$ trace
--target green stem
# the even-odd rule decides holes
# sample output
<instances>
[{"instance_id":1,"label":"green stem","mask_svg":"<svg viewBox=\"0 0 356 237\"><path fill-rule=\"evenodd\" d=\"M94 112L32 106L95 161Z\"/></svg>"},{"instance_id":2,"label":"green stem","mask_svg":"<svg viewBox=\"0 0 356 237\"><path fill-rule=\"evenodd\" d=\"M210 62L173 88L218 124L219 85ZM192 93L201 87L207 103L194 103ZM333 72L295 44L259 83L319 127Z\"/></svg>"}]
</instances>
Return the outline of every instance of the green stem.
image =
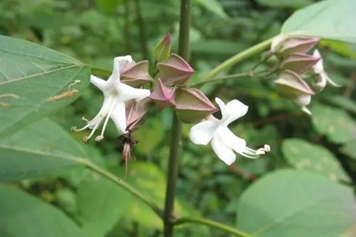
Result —
<instances>
[{"instance_id":1,"label":"green stem","mask_svg":"<svg viewBox=\"0 0 356 237\"><path fill-rule=\"evenodd\" d=\"M174 227L172 220L172 214L174 210L174 205L176 189L176 184L178 175L179 167L179 159L181 148L182 127L182 123L177 117L175 113L174 113L172 122L172 126L170 147L170 151L168 163L166 192L165 205L163 216L164 226L164 237L173 237ZM191 0L181 0L180 23L179 39L179 43L178 54L188 62L189 56L189 44L190 22Z\"/></svg>"},{"instance_id":2,"label":"green stem","mask_svg":"<svg viewBox=\"0 0 356 237\"><path fill-rule=\"evenodd\" d=\"M251 47L232 57L216 67L209 73L205 76L203 78L200 83L201 83L210 79L214 77L219 73L224 70L248 58L265 49L269 46L272 40L272 38L271 38Z\"/></svg>"},{"instance_id":3,"label":"green stem","mask_svg":"<svg viewBox=\"0 0 356 237\"><path fill-rule=\"evenodd\" d=\"M222 224L218 222L213 221L201 218L195 218L183 217L185 218L180 218L175 221L175 225L178 225L186 223L196 223L211 227L219 229L224 231L230 234L241 237L253 237L253 236L249 234L239 230L226 225Z\"/></svg>"},{"instance_id":4,"label":"green stem","mask_svg":"<svg viewBox=\"0 0 356 237\"><path fill-rule=\"evenodd\" d=\"M132 187L128 184L119 179L114 175L89 161L85 160L83 162L86 167L96 173L106 178L135 196L149 206L157 215L161 217L162 215L162 211L157 204L156 204L148 199L141 193Z\"/></svg>"},{"instance_id":5,"label":"green stem","mask_svg":"<svg viewBox=\"0 0 356 237\"><path fill-rule=\"evenodd\" d=\"M208 83L215 82L219 82L226 81L232 79L243 77L255 77L263 75L266 71L263 71L255 73L251 71L249 72L240 73L236 74L233 74L225 76L218 77L203 81L200 81L189 85L189 87L200 87Z\"/></svg>"}]
</instances>

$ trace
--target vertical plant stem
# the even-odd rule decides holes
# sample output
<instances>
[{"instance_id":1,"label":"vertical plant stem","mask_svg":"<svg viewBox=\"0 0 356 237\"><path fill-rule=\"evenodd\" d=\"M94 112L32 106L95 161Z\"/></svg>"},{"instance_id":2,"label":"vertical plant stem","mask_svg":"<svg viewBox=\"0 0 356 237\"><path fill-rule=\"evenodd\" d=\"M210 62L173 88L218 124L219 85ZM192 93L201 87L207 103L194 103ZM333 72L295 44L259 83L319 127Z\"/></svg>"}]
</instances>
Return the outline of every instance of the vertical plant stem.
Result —
<instances>
[{"instance_id":1,"label":"vertical plant stem","mask_svg":"<svg viewBox=\"0 0 356 237\"><path fill-rule=\"evenodd\" d=\"M139 34L141 47L142 53L144 59L149 59L149 53L148 53L146 37L145 31L145 27L141 12L140 1L141 0L134 0L136 13L136 21L138 25L139 29Z\"/></svg>"},{"instance_id":2,"label":"vertical plant stem","mask_svg":"<svg viewBox=\"0 0 356 237\"><path fill-rule=\"evenodd\" d=\"M179 168L179 160L181 149L182 125L174 112L172 124L171 138L169 159L168 164L166 193L165 206L163 215L164 227L164 237L173 237L174 225L171 219L172 214L174 210L174 205L176 189L176 185ZM191 0L181 0L180 24L179 39L179 55L187 61L188 61L190 52L189 51L189 40L190 22Z\"/></svg>"},{"instance_id":3,"label":"vertical plant stem","mask_svg":"<svg viewBox=\"0 0 356 237\"><path fill-rule=\"evenodd\" d=\"M124 0L124 25L125 43L125 50L126 54L131 54L131 49L130 32L130 18L129 20L130 13L129 4L129 0Z\"/></svg>"}]
</instances>

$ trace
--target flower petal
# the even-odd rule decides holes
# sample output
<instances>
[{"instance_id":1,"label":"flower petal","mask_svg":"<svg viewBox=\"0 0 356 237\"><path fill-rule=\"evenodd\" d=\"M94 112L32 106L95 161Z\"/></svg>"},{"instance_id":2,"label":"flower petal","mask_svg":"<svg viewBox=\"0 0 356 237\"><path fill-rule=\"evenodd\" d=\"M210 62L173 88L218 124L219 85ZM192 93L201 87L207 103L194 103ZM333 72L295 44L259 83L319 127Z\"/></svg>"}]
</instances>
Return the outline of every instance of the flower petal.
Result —
<instances>
[{"instance_id":1,"label":"flower petal","mask_svg":"<svg viewBox=\"0 0 356 237\"><path fill-rule=\"evenodd\" d=\"M231 130L227 127L220 126L217 132L217 134L220 138L221 141L227 146L231 148L236 152L240 154L245 150L246 146L246 142L244 139L240 138L231 132Z\"/></svg>"},{"instance_id":2,"label":"flower petal","mask_svg":"<svg viewBox=\"0 0 356 237\"><path fill-rule=\"evenodd\" d=\"M323 64L323 60L318 50L316 49L313 54L313 56L317 57L321 58L320 59L313 67L315 73L318 74L322 73L324 70Z\"/></svg>"},{"instance_id":3,"label":"flower petal","mask_svg":"<svg viewBox=\"0 0 356 237\"><path fill-rule=\"evenodd\" d=\"M217 133L212 139L212 140L211 144L212 148L218 157L228 165L230 165L236 160L236 156L232 149L225 144L218 135Z\"/></svg>"},{"instance_id":4,"label":"flower petal","mask_svg":"<svg viewBox=\"0 0 356 237\"><path fill-rule=\"evenodd\" d=\"M223 124L227 126L227 125L246 114L248 110L248 106L247 106L241 102L235 99L231 101L225 105L219 98L215 98L216 103L219 105L222 114L222 118L221 120Z\"/></svg>"},{"instance_id":5,"label":"flower petal","mask_svg":"<svg viewBox=\"0 0 356 237\"><path fill-rule=\"evenodd\" d=\"M129 55L125 56L122 56L114 58L113 67L113 71L111 75L108 80L108 83L112 84L112 85L116 83L120 82L120 73L122 69L127 63L131 63L133 60L131 56Z\"/></svg>"},{"instance_id":6,"label":"flower petal","mask_svg":"<svg viewBox=\"0 0 356 237\"><path fill-rule=\"evenodd\" d=\"M120 135L126 133L126 114L125 103L120 101L118 102L117 102L113 111L111 115L111 118L115 125Z\"/></svg>"},{"instance_id":7,"label":"flower petal","mask_svg":"<svg viewBox=\"0 0 356 237\"><path fill-rule=\"evenodd\" d=\"M193 143L199 145L205 145L209 143L209 142L212 138L217 130L219 123L218 121L208 120L199 123L193 126L190 131L190 138Z\"/></svg>"},{"instance_id":8,"label":"flower petal","mask_svg":"<svg viewBox=\"0 0 356 237\"><path fill-rule=\"evenodd\" d=\"M120 83L115 86L118 94L119 100L124 102L134 99L137 101L139 101L149 96L151 92L147 89L140 89L132 87L123 83Z\"/></svg>"},{"instance_id":9,"label":"flower petal","mask_svg":"<svg viewBox=\"0 0 356 237\"><path fill-rule=\"evenodd\" d=\"M107 82L104 80L93 75L91 75L90 80L90 82L94 85L99 89L104 92L106 90L107 86Z\"/></svg>"}]
</instances>

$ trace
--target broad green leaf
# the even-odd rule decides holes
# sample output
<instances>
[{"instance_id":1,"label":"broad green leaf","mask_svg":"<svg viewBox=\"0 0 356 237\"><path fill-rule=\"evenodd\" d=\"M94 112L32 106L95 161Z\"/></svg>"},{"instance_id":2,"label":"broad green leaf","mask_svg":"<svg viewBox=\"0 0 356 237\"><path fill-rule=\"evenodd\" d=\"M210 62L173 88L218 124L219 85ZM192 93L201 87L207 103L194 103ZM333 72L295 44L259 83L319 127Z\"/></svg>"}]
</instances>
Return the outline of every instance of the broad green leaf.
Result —
<instances>
[{"instance_id":1,"label":"broad green leaf","mask_svg":"<svg viewBox=\"0 0 356 237\"><path fill-rule=\"evenodd\" d=\"M77 98L82 90L89 84L90 68L75 59L39 45L26 41L4 36L0 36L0 56L1 62L0 81L0 131L1 137L9 135L38 119L67 105ZM49 102L46 100L60 95L68 91L68 86L76 80L80 80L80 83L72 87L73 90L78 90L78 93L72 95L72 96L55 101ZM16 97L3 96L8 94L16 95ZM5 107L2 103L7 103Z\"/></svg>"},{"instance_id":2,"label":"broad green leaf","mask_svg":"<svg viewBox=\"0 0 356 237\"><path fill-rule=\"evenodd\" d=\"M127 192L108 180L98 177L89 179L81 183L78 189L77 194L78 211L79 215L78 217L82 225L84 237L104 237L106 233L108 233L125 213L131 201L130 196Z\"/></svg>"},{"instance_id":3,"label":"broad green leaf","mask_svg":"<svg viewBox=\"0 0 356 237\"><path fill-rule=\"evenodd\" d=\"M33 237L38 236L49 237L77 237L82 236L80 228L60 210L34 197L15 188L2 185L0 185L0 237Z\"/></svg>"},{"instance_id":4,"label":"broad green leaf","mask_svg":"<svg viewBox=\"0 0 356 237\"><path fill-rule=\"evenodd\" d=\"M281 32L284 33L318 37L323 38L348 42L352 43L356 43L356 1L352 0L328 0L319 2L297 11L289 18L285 22L282 27Z\"/></svg>"},{"instance_id":5,"label":"broad green leaf","mask_svg":"<svg viewBox=\"0 0 356 237\"><path fill-rule=\"evenodd\" d=\"M0 180L17 180L43 177L56 174L69 168L83 166L87 155L80 145L65 131L58 125L49 119L45 118L31 124L27 127L6 138L1 137L0 144Z\"/></svg>"},{"instance_id":6,"label":"broad green leaf","mask_svg":"<svg viewBox=\"0 0 356 237\"><path fill-rule=\"evenodd\" d=\"M350 179L345 172L335 156L325 148L321 146L313 144L303 140L295 138L283 140L282 147L282 151L284 156L290 164L298 169L306 170L312 172L321 174L327 177L332 180L350 181Z\"/></svg>"},{"instance_id":7,"label":"broad green leaf","mask_svg":"<svg viewBox=\"0 0 356 237\"><path fill-rule=\"evenodd\" d=\"M356 221L356 208L353 190L336 182L331 181L323 176L303 171L283 170L268 174L249 187L242 195L237 209L238 217L237 228L250 234L255 237L299 237L303 236L314 237L334 237L345 232L353 226Z\"/></svg>"},{"instance_id":8,"label":"broad green leaf","mask_svg":"<svg viewBox=\"0 0 356 237\"><path fill-rule=\"evenodd\" d=\"M125 181L145 195L150 199L153 200L162 207L164 206L165 194L166 179L164 173L157 166L152 163L139 162L130 162L128 165L128 173ZM136 199L132 199L134 200L127 211L125 216L128 216L140 224L147 227L161 229L162 227L162 221L147 205ZM189 214L187 209L180 202L176 200L175 205L175 214L178 216L185 216ZM117 171L118 177L123 177L124 171L122 170Z\"/></svg>"},{"instance_id":9,"label":"broad green leaf","mask_svg":"<svg viewBox=\"0 0 356 237\"><path fill-rule=\"evenodd\" d=\"M356 148L355 143L356 145L356 139L354 140L352 140L348 142L343 146L340 149L341 153L342 153L355 160L356 160Z\"/></svg>"},{"instance_id":10,"label":"broad green leaf","mask_svg":"<svg viewBox=\"0 0 356 237\"><path fill-rule=\"evenodd\" d=\"M278 0L257 0L258 3L269 7L292 8L297 8L304 7L308 5L313 3L313 1L311 0L286 0L282 1Z\"/></svg>"},{"instance_id":11,"label":"broad green leaf","mask_svg":"<svg viewBox=\"0 0 356 237\"><path fill-rule=\"evenodd\" d=\"M319 104L317 104L311 108L313 125L316 131L322 135L326 135L331 142L336 143L344 143L351 140L356 138L356 122L344 111L340 109Z\"/></svg>"},{"instance_id":12,"label":"broad green leaf","mask_svg":"<svg viewBox=\"0 0 356 237\"><path fill-rule=\"evenodd\" d=\"M195 0L195 2L208 10L221 18L226 20L230 20L230 18L225 12L221 4L218 0Z\"/></svg>"}]
</instances>

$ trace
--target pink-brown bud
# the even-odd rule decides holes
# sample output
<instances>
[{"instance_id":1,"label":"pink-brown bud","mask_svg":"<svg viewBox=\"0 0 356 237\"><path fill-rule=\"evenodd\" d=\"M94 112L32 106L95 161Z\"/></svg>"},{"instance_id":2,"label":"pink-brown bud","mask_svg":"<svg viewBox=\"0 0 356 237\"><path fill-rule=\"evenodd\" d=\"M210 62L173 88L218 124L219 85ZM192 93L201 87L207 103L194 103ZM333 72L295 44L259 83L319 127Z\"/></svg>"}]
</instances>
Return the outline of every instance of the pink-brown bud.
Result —
<instances>
[{"instance_id":1,"label":"pink-brown bud","mask_svg":"<svg viewBox=\"0 0 356 237\"><path fill-rule=\"evenodd\" d=\"M124 68L122 69L121 74L121 81L126 84L135 87L139 87L149 82L153 81L152 77L150 76L148 72L149 68L149 62L146 60L136 63L134 63L126 64Z\"/></svg>"},{"instance_id":2,"label":"pink-brown bud","mask_svg":"<svg viewBox=\"0 0 356 237\"><path fill-rule=\"evenodd\" d=\"M178 117L182 122L187 123L195 123L200 121L205 118L209 115L217 111L217 108L211 102L200 90L196 89L178 88L175 94L175 98L176 104L175 110Z\"/></svg>"},{"instance_id":3,"label":"pink-brown bud","mask_svg":"<svg viewBox=\"0 0 356 237\"><path fill-rule=\"evenodd\" d=\"M310 102L311 95L314 95L314 93L310 88L306 82L297 74L294 72L289 70L285 70L280 74L278 79L274 81L277 94L280 96L291 100L299 106L305 106L309 104Z\"/></svg>"},{"instance_id":4,"label":"pink-brown bud","mask_svg":"<svg viewBox=\"0 0 356 237\"><path fill-rule=\"evenodd\" d=\"M144 98L146 99L141 100L138 102L135 100L131 100L126 102L126 118L127 130L133 131L142 125L145 119L144 119L146 114L154 105L154 103L148 98Z\"/></svg>"},{"instance_id":5,"label":"pink-brown bud","mask_svg":"<svg viewBox=\"0 0 356 237\"><path fill-rule=\"evenodd\" d=\"M155 58L156 61L158 62L166 60L169 56L171 49L171 36L168 32L168 34L166 34L164 38L155 46L153 50L153 54Z\"/></svg>"},{"instance_id":6,"label":"pink-brown bud","mask_svg":"<svg viewBox=\"0 0 356 237\"><path fill-rule=\"evenodd\" d=\"M159 71L159 76L164 84L166 85L170 84L179 85L184 85L194 73L194 71L188 63L181 57L175 54L171 54L166 62L157 64L157 67Z\"/></svg>"},{"instance_id":7,"label":"pink-brown bud","mask_svg":"<svg viewBox=\"0 0 356 237\"><path fill-rule=\"evenodd\" d=\"M174 95L176 90L176 87L167 87L162 83L161 79L158 79L158 82L155 88L149 97L154 101L158 108L158 111L161 111L167 107L174 106L176 106L176 103L174 99Z\"/></svg>"},{"instance_id":8,"label":"pink-brown bud","mask_svg":"<svg viewBox=\"0 0 356 237\"><path fill-rule=\"evenodd\" d=\"M310 38L301 36L297 36L279 35L273 39L271 49L277 56L282 56L282 57L290 54L298 52L299 53L306 53L318 43L320 39L318 38Z\"/></svg>"},{"instance_id":9,"label":"pink-brown bud","mask_svg":"<svg viewBox=\"0 0 356 237\"><path fill-rule=\"evenodd\" d=\"M321 58L303 53L292 53L292 54L282 61L281 66L282 69L294 71L296 73L300 75L304 73L306 71L314 66Z\"/></svg>"}]
</instances>

